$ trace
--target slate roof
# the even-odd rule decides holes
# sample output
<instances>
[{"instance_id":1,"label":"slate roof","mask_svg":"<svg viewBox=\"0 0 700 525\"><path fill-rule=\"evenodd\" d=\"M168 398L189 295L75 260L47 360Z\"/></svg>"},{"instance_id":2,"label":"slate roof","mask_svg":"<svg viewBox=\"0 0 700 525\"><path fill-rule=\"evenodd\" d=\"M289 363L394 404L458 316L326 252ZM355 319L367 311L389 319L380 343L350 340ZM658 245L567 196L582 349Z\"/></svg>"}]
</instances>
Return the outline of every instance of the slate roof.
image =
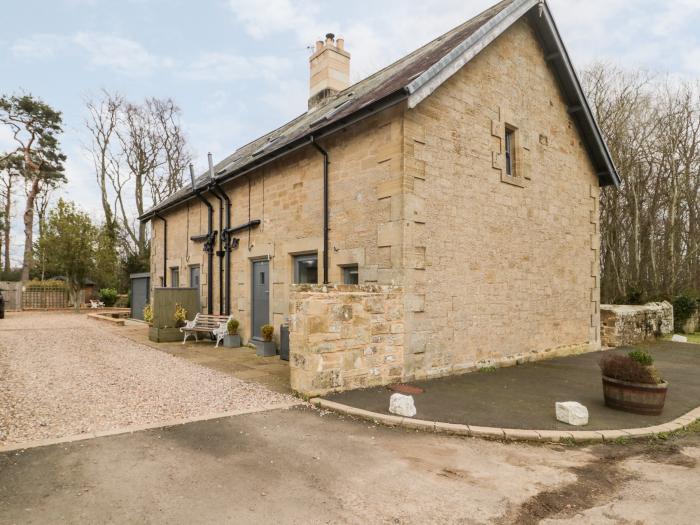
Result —
<instances>
[{"instance_id":1,"label":"slate roof","mask_svg":"<svg viewBox=\"0 0 700 525\"><path fill-rule=\"evenodd\" d=\"M230 180L288 152L308 144L311 137L326 135L377 110L406 99L427 83L445 72L455 62L461 67L458 56L469 50L475 55L509 26L528 12L536 23L538 17L531 12L539 4L552 22L553 31L544 29L544 39L563 46L546 3L539 0L504 0L376 73L351 86L282 126L242 147L215 165L214 171L217 182ZM596 123L592 120L581 124L591 137L589 151L598 154L602 183L618 184L619 180ZM195 196L192 187L188 185L147 211L140 219L148 220L157 212L178 204ZM562 61L572 69L560 73L569 80L572 103L590 112L576 77L568 78L574 70L564 49ZM195 188L205 190L212 181L206 172L197 178Z\"/></svg>"}]
</instances>

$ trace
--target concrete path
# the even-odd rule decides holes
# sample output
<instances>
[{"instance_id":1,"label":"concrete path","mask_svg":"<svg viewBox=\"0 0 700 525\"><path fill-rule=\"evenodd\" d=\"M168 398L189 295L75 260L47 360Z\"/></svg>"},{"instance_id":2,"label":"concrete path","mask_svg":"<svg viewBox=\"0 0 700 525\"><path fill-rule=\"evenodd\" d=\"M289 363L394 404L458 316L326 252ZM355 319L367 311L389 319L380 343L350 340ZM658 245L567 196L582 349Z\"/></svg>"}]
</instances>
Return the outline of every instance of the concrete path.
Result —
<instances>
[{"instance_id":1,"label":"concrete path","mask_svg":"<svg viewBox=\"0 0 700 525\"><path fill-rule=\"evenodd\" d=\"M442 436L376 426L304 408L272 411L131 434L0 454L0 523L42 524L47 523L220 523L253 524L380 523L403 524L444 523L478 524L535 523L694 523L700 511L697 489L700 484L700 436L693 434L651 444L605 445L582 449L559 446L530 446Z\"/></svg>"},{"instance_id":2,"label":"concrete path","mask_svg":"<svg viewBox=\"0 0 700 525\"><path fill-rule=\"evenodd\" d=\"M220 347L215 349L214 342L208 341L195 342L190 340L184 346L181 342L167 343L153 343L148 338L148 327L143 323L128 320L124 326L111 326L107 327L110 331L139 343L208 368L216 370L245 381L253 381L277 392L287 394L292 393L290 386L290 374L288 362L280 360L279 356L264 358L257 356L254 349L246 347L232 349Z\"/></svg>"},{"instance_id":3,"label":"concrete path","mask_svg":"<svg viewBox=\"0 0 700 525\"><path fill-rule=\"evenodd\" d=\"M683 416L700 405L700 345L663 342L642 347L653 355L660 373L670 384L665 410L661 416L642 416L610 409L604 405L599 366L600 352L537 362L515 367L428 381L411 383L424 389L424 393L414 395L417 412L416 419L474 426L517 429L552 430L576 430L629 429L657 426ZM392 392L385 388L374 388L326 396L327 400L374 412L388 414L389 400ZM590 424L582 428L572 427L555 420L555 401L579 401L589 409Z\"/></svg>"}]
</instances>

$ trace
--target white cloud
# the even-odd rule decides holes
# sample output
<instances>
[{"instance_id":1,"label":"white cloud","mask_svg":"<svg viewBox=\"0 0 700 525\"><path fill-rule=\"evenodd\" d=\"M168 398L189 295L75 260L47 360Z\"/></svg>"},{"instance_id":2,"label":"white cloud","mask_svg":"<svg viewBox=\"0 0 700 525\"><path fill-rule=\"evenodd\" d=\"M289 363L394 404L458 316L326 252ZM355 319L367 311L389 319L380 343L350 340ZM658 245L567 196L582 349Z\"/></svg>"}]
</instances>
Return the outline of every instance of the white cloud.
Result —
<instances>
[{"instance_id":1,"label":"white cloud","mask_svg":"<svg viewBox=\"0 0 700 525\"><path fill-rule=\"evenodd\" d=\"M329 25L320 19L319 3L306 0L269 0L262 2L255 0L228 0L228 6L235 16L244 26L249 35L257 39L261 39L279 33L292 32L300 43L311 44L317 38L321 36Z\"/></svg>"},{"instance_id":2,"label":"white cloud","mask_svg":"<svg viewBox=\"0 0 700 525\"><path fill-rule=\"evenodd\" d=\"M29 59L47 59L53 57L59 49L65 45L66 41L64 37L54 34L37 34L28 37L18 38L10 47L10 51L16 58Z\"/></svg>"},{"instance_id":3,"label":"white cloud","mask_svg":"<svg viewBox=\"0 0 700 525\"><path fill-rule=\"evenodd\" d=\"M270 56L257 56L248 57L233 53L210 52L203 54L188 67L182 74L187 77L198 80L221 81L228 81L244 79L261 78L272 79L277 78L287 71L291 66L290 61L282 57Z\"/></svg>"},{"instance_id":4,"label":"white cloud","mask_svg":"<svg viewBox=\"0 0 700 525\"><path fill-rule=\"evenodd\" d=\"M140 43L129 39L116 36L82 32L71 36L70 41L81 48L87 55L92 65L110 68L127 75L142 75L151 73L159 69L172 67L175 63L172 59L165 57L160 57L151 53Z\"/></svg>"},{"instance_id":5,"label":"white cloud","mask_svg":"<svg viewBox=\"0 0 700 525\"><path fill-rule=\"evenodd\" d=\"M79 51L86 57L88 64L92 67L105 67L122 74L135 76L146 75L161 69L173 67L174 62L171 58L158 56L150 52L140 43L134 40L114 35L86 32L78 32L70 35L48 34L38 34L18 39L11 45L10 50L15 58L26 60L40 60L49 59L66 52L70 49Z\"/></svg>"}]
</instances>

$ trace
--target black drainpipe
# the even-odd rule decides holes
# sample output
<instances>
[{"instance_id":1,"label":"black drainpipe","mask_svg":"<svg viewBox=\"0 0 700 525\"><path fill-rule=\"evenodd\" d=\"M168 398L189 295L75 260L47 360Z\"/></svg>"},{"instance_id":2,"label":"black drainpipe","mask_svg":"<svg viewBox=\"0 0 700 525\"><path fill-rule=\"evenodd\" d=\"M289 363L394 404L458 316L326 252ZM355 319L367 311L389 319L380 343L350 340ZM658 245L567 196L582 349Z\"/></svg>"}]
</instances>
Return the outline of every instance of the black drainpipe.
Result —
<instances>
[{"instance_id":1,"label":"black drainpipe","mask_svg":"<svg viewBox=\"0 0 700 525\"><path fill-rule=\"evenodd\" d=\"M219 315L223 315L224 311L224 268L223 266L225 253L223 247L224 232L223 217L223 202L221 196L213 190L214 173L212 153L208 153L209 174L211 182L209 188L212 194L219 201L219 219L218 223L220 232L222 232L219 236L219 248L216 252L219 263Z\"/></svg>"},{"instance_id":2,"label":"black drainpipe","mask_svg":"<svg viewBox=\"0 0 700 525\"><path fill-rule=\"evenodd\" d=\"M329 193L328 189L329 167L329 160L327 151L320 146L315 140L312 135L310 139L312 145L322 154L324 160L323 171L323 256L323 284L328 284L328 267L329 261L328 257L329 237Z\"/></svg>"},{"instance_id":3,"label":"black drainpipe","mask_svg":"<svg viewBox=\"0 0 700 525\"><path fill-rule=\"evenodd\" d=\"M216 191L223 198L226 203L226 227L222 229L220 239L223 240L226 258L225 283L226 281L225 292L225 315L230 315L231 311L230 291L231 289L231 252L232 248L228 231L231 227L231 202L228 196L218 183L214 180L211 186L212 192Z\"/></svg>"},{"instance_id":4,"label":"black drainpipe","mask_svg":"<svg viewBox=\"0 0 700 525\"><path fill-rule=\"evenodd\" d=\"M213 230L213 208L210 202L201 194L201 190L195 189L195 178L193 165L190 163L190 174L192 182L192 187L195 194L208 208L208 222L207 239L205 243L204 248L208 256L207 275L207 313L211 315L213 310L213 262L215 238L216 236Z\"/></svg>"},{"instance_id":5,"label":"black drainpipe","mask_svg":"<svg viewBox=\"0 0 700 525\"><path fill-rule=\"evenodd\" d=\"M162 220L164 224L163 245L163 262L164 266L163 271L163 287L167 287L167 239L168 229L167 220L157 212L153 216Z\"/></svg>"}]
</instances>

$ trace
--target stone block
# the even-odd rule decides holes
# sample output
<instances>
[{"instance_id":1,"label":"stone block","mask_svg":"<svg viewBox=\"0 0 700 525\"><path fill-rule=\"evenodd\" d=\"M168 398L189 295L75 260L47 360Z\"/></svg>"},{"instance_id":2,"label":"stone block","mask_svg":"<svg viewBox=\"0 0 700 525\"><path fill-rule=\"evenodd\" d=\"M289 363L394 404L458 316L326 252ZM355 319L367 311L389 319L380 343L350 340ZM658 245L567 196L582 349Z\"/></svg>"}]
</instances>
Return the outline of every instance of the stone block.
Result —
<instances>
[{"instance_id":1,"label":"stone block","mask_svg":"<svg viewBox=\"0 0 700 525\"><path fill-rule=\"evenodd\" d=\"M589 416L587 408L578 402L558 402L555 404L556 416L557 420L573 426L584 426L588 424L589 420Z\"/></svg>"},{"instance_id":2,"label":"stone block","mask_svg":"<svg viewBox=\"0 0 700 525\"><path fill-rule=\"evenodd\" d=\"M416 409L414 403L413 397L397 393L393 393L390 399L389 413L407 417L414 417L416 414Z\"/></svg>"},{"instance_id":3,"label":"stone block","mask_svg":"<svg viewBox=\"0 0 700 525\"><path fill-rule=\"evenodd\" d=\"M685 336L674 334L672 338L672 341L675 342L686 343L688 342L688 338Z\"/></svg>"}]
</instances>

